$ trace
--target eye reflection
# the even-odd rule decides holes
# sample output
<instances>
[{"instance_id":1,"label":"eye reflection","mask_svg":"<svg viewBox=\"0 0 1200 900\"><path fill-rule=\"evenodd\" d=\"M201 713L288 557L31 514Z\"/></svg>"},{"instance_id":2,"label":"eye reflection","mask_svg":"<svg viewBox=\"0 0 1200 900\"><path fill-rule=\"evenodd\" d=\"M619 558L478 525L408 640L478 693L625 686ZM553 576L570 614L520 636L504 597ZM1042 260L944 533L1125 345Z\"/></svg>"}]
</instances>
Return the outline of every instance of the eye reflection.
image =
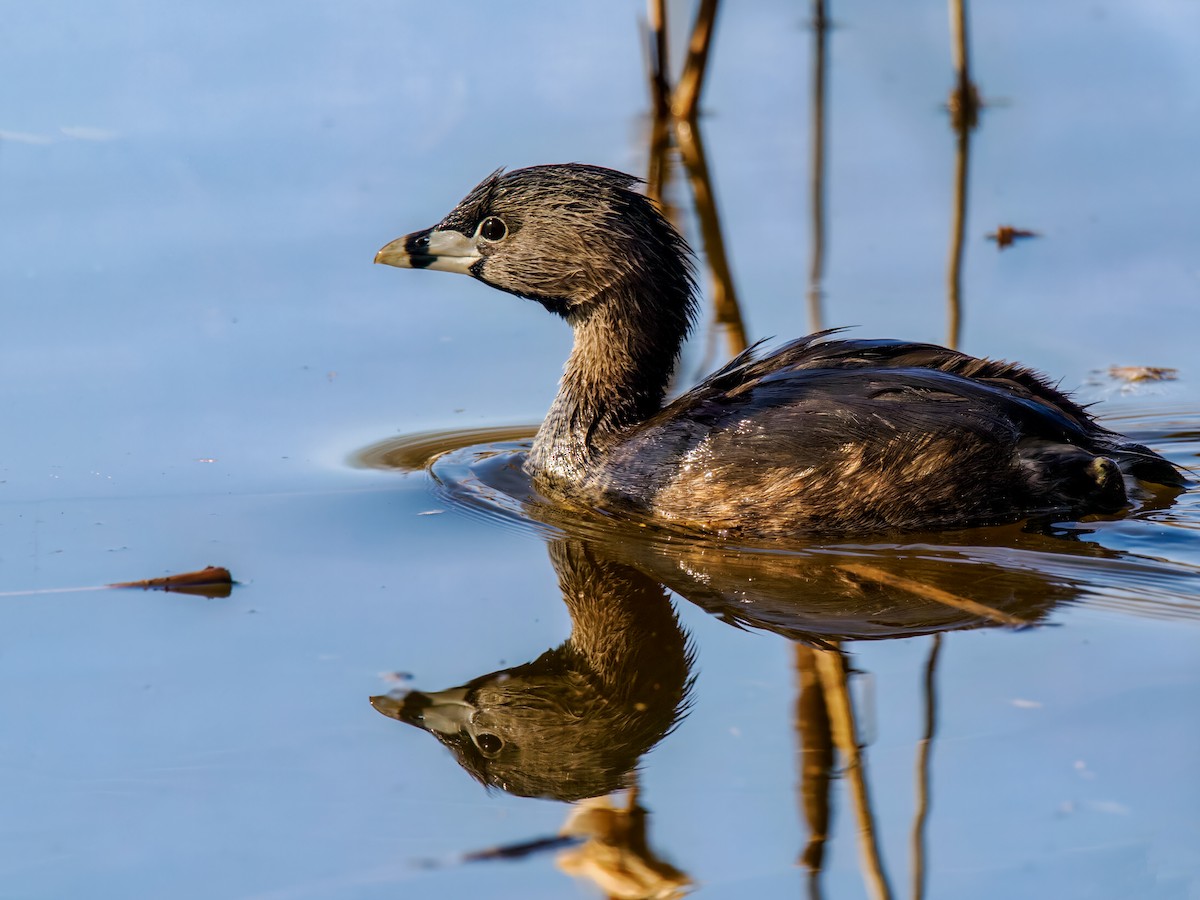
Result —
<instances>
[{"instance_id":1,"label":"eye reflection","mask_svg":"<svg viewBox=\"0 0 1200 900\"><path fill-rule=\"evenodd\" d=\"M475 742L480 750L484 753L489 755L497 753L503 748L503 741L497 735L490 733L482 733L475 736Z\"/></svg>"},{"instance_id":2,"label":"eye reflection","mask_svg":"<svg viewBox=\"0 0 1200 900\"><path fill-rule=\"evenodd\" d=\"M507 233L507 226L499 217L491 216L482 221L479 227L479 233L482 238L491 241L497 241L503 239Z\"/></svg>"}]
</instances>

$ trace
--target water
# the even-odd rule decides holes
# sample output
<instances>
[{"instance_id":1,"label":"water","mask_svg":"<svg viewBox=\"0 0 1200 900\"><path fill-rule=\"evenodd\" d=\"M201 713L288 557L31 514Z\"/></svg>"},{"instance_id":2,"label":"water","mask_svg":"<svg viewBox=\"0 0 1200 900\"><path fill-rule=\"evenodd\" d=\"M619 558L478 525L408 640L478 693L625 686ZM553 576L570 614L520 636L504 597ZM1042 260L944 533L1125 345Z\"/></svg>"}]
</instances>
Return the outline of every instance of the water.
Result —
<instances>
[{"instance_id":1,"label":"water","mask_svg":"<svg viewBox=\"0 0 1200 900\"><path fill-rule=\"evenodd\" d=\"M570 339L560 321L462 278L371 267L378 246L435 220L494 167L576 159L644 172L648 126L636 4L412 10L383 3L174 8L134 2L12 8L0 39L0 179L3 183L0 364L0 658L0 898L597 896L593 875L620 834L658 855L630 864L665 890L691 882L702 897L804 896L817 779L801 777L802 746L818 753L812 698L853 710L865 766L837 769L820 883L825 897L907 896L920 866L927 896L1195 897L1200 890L1198 741L1200 512L1195 494L1045 533L1009 528L743 554L546 513L506 468L547 406ZM972 8L973 68L988 106L971 145L960 346L968 352L1020 360L1063 379L1115 426L1190 466L1200 452L1194 349L1200 328L1196 153L1200 143L1200 21L1189 3L1069 4ZM855 333L943 341L955 143L941 107L952 79L943 5L834 8L828 50L825 325L859 325ZM369 699L433 693L536 660L597 611L580 584L656 618L663 659L627 641L612 662L665 685L622 714L645 721L636 795L572 804L483 789L436 739L375 711ZM796 6L767 3L722 11L704 101L703 134L725 241L749 338L807 332L810 35ZM226 565L240 583L227 599L134 591L43 593L196 569ZM686 349L680 387L725 357L724 336L706 325ZM461 862L461 855L553 837L570 817L577 842L498 861ZM1128 384L1106 374L1111 364L1175 367L1176 380ZM878 859L860 856L858 790L868 797ZM984 236L1005 223L1041 234L1001 253ZM667 192L699 244L686 183L677 175ZM602 780L625 763L598 760Z\"/></svg>"}]
</instances>

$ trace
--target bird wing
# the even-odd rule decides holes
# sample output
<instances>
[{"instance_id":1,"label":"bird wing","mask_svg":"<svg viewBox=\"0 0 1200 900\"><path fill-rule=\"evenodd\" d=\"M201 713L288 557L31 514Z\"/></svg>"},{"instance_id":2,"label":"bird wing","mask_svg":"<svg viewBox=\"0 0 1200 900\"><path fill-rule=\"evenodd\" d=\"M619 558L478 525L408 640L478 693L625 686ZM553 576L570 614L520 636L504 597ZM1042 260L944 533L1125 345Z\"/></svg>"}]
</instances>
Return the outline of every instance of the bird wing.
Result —
<instances>
[{"instance_id":1,"label":"bird wing","mask_svg":"<svg viewBox=\"0 0 1200 900\"><path fill-rule=\"evenodd\" d=\"M804 397L820 383L826 384L825 399L853 403L856 397L965 402L969 407L957 415L945 406L892 410L891 417L916 416L916 427L970 427L986 419L993 429L1001 420L1009 422L1028 438L1061 441L1116 460L1124 471L1137 478L1177 487L1187 483L1179 469L1153 451L1099 425L1087 410L1033 369L1006 361L974 357L937 345L891 340L827 339L840 329L819 332L793 341L766 355L761 340L665 408L652 422L702 415L715 426L722 410L737 415L737 408L775 409L797 400L797 410L815 402ZM852 380L839 380L834 373L848 374ZM816 370L827 374L814 379Z\"/></svg>"}]
</instances>

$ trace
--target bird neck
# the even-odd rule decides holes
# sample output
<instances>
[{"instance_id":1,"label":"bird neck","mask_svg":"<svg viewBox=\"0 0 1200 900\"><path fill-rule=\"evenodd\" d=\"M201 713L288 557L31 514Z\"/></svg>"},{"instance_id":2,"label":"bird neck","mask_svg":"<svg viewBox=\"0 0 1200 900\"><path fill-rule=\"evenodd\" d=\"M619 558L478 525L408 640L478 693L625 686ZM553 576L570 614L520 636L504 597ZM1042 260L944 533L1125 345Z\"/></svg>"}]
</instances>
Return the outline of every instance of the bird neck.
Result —
<instances>
[{"instance_id":1,"label":"bird neck","mask_svg":"<svg viewBox=\"0 0 1200 900\"><path fill-rule=\"evenodd\" d=\"M566 315L574 330L574 344L555 399L535 439L528 461L532 473L551 476L555 481L577 482L586 477L604 451L632 428L659 411L689 323L690 283L681 287L682 297L649 297L628 283L609 287L583 310Z\"/></svg>"}]
</instances>

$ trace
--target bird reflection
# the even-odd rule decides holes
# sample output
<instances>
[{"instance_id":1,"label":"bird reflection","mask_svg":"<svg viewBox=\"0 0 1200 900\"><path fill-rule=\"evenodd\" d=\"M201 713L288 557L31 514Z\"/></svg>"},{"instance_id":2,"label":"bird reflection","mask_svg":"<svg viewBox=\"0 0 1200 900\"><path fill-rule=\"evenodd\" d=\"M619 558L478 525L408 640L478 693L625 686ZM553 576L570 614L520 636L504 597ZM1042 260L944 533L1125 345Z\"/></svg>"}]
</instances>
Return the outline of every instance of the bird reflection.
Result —
<instances>
[{"instance_id":1,"label":"bird reflection","mask_svg":"<svg viewBox=\"0 0 1200 900\"><path fill-rule=\"evenodd\" d=\"M553 542L548 549L573 623L569 640L526 664L479 676L459 687L428 693L419 691L370 698L376 710L428 732L452 750L460 765L482 784L518 795L572 801L605 795L626 786L638 760L669 732L686 708L692 652L662 586L638 571L601 555L581 540Z\"/></svg>"},{"instance_id":2,"label":"bird reflection","mask_svg":"<svg viewBox=\"0 0 1200 900\"><path fill-rule=\"evenodd\" d=\"M864 874L875 873L876 896L888 896L869 802L865 755L849 688L850 664L842 640L898 638L957 629L1034 624L1079 592L1070 582L1028 564L1038 551L1014 552L1005 562L981 560L952 545L798 550L789 553L736 550L709 543L638 537L614 524L610 533L573 531L546 507L528 507L559 535L549 540L549 556L573 625L566 642L523 665L484 674L454 688L371 697L378 712L426 731L451 750L458 763L481 784L521 796L550 798L575 804L561 833L587 842L560 855L559 867L599 882L625 885L609 896L671 896L689 882L688 876L652 852L646 834L646 814L633 793L625 806L605 797L623 789L635 789L638 761L668 734L688 708L694 653L667 594L671 591L733 624L768 630L798 642L797 665L802 682L796 718L803 755L802 804L813 836L803 857L815 891L822 862L835 760L840 763L859 828ZM1088 553L1088 544L1057 541L1060 550ZM1027 549L1057 539L1030 534ZM924 840L920 821L913 840Z\"/></svg>"},{"instance_id":3,"label":"bird reflection","mask_svg":"<svg viewBox=\"0 0 1200 900\"><path fill-rule=\"evenodd\" d=\"M478 676L455 688L372 697L376 710L432 734L480 784L521 795L576 803L561 834L585 842L559 856L560 867L598 882L626 885L609 896L668 896L689 878L650 851L645 811L634 798L623 804L604 797L635 786L639 760L670 733L689 705L693 652L669 598L670 592L736 627L768 631L794 641L799 689L796 716L801 774L800 801L811 839L800 857L808 872L810 896L818 897L835 778L840 771L857 828L864 877L873 896L891 896L870 805L866 758L853 699L848 642L935 635L926 674L926 724L917 757L917 806L912 835L916 891L923 892L925 827L929 809L938 635L952 630L1037 626L1056 607L1085 598L1090 604L1153 613L1160 602L1146 584L1173 574L1162 564L1088 541L1084 525L1065 530L1037 523L903 536L894 541L760 548L735 547L706 538L644 527L544 501L519 476L520 443L451 450L458 443L425 434L418 443L429 455L417 461L411 446L379 448L375 466L427 465L446 500L534 526L547 537L549 556L573 625L567 641L525 664ZM556 850L563 842L551 839L529 845ZM1170 499L1146 497L1143 510Z\"/></svg>"}]
</instances>

